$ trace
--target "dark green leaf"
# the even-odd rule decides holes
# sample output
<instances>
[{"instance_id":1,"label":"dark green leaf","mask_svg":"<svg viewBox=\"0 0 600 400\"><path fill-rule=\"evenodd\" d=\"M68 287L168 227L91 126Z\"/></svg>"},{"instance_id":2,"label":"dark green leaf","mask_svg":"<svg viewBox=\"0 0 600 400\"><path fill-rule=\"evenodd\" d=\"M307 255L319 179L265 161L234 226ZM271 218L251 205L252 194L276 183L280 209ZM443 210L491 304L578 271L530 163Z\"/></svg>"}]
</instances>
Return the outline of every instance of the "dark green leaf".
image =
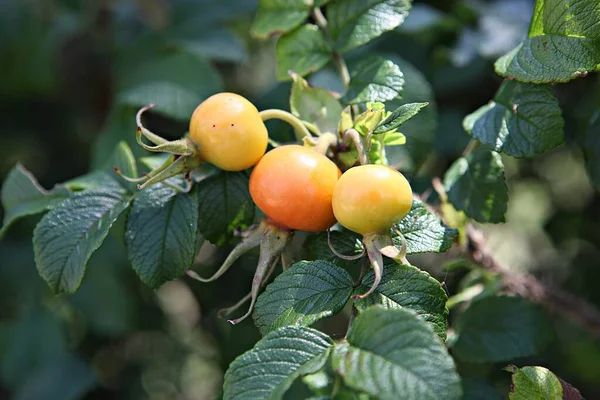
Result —
<instances>
[{"instance_id":1,"label":"dark green leaf","mask_svg":"<svg viewBox=\"0 0 600 400\"><path fill-rule=\"evenodd\" d=\"M324 334L311 328L290 326L279 329L268 334L257 343L253 349L243 354L233 361L225 375L223 399L228 400L240 399L251 400L281 399L294 380L303 375L315 372L321 368L326 362L332 343L331 339Z\"/></svg>"},{"instance_id":2,"label":"dark green leaf","mask_svg":"<svg viewBox=\"0 0 600 400\"><path fill-rule=\"evenodd\" d=\"M508 202L508 191L504 176L504 168L501 157L498 153L483 149L478 149L466 157L462 157L455 161L445 175L444 184L450 201L456 209L462 210L469 216L479 222L487 222L496 223L504 221Z\"/></svg>"},{"instance_id":3,"label":"dark green leaf","mask_svg":"<svg viewBox=\"0 0 600 400\"><path fill-rule=\"evenodd\" d=\"M259 0L259 8L254 20L250 31L251 35L260 39L265 39L273 35L285 33L295 28L304 22L309 16L312 2L308 2L303 0Z\"/></svg>"},{"instance_id":4,"label":"dark green leaf","mask_svg":"<svg viewBox=\"0 0 600 400\"><path fill-rule=\"evenodd\" d=\"M413 266L389 264L385 266L381 282L373 294L361 300L355 300L355 305L361 311L374 304L380 304L386 308L392 309L405 308L414 311L418 317L431 324L434 330L445 341L446 335L448 310L445 305L448 296L438 281L425 272ZM372 270L363 279L363 284L356 289L356 293L364 293L371 287L374 277Z\"/></svg>"},{"instance_id":5,"label":"dark green leaf","mask_svg":"<svg viewBox=\"0 0 600 400\"><path fill-rule=\"evenodd\" d=\"M338 100L326 89L311 86L300 76L294 75L294 81L292 85L290 101L290 109L294 115L301 119L317 126L322 133L327 132L337 134L338 126L342 112L342 107Z\"/></svg>"},{"instance_id":6,"label":"dark green leaf","mask_svg":"<svg viewBox=\"0 0 600 400\"><path fill-rule=\"evenodd\" d=\"M329 262L317 260L309 262L305 261L298 262L282 273L272 282L258 298L255 308L254 315L255 324L263 335L284 326L293 325L309 326L318 320L332 315L340 311L348 300L353 290L353 282L351 276L343 269Z\"/></svg>"},{"instance_id":7,"label":"dark green leaf","mask_svg":"<svg viewBox=\"0 0 600 400\"><path fill-rule=\"evenodd\" d=\"M200 233L208 240L215 245L224 245L237 228L245 228L254 220L255 207L248 190L248 175L244 172L224 172L203 180L198 196L198 221Z\"/></svg>"},{"instance_id":8,"label":"dark green leaf","mask_svg":"<svg viewBox=\"0 0 600 400\"><path fill-rule=\"evenodd\" d=\"M499 151L515 157L529 157L534 156L554 148L563 143L563 130L564 122L559 104L550 87L521 83L513 81L505 81L496 94L493 101L467 116L463 122L464 128L475 138Z\"/></svg>"},{"instance_id":9,"label":"dark green leaf","mask_svg":"<svg viewBox=\"0 0 600 400\"><path fill-rule=\"evenodd\" d=\"M198 246L202 242L197 240L198 230L198 190L196 185L189 193L178 193L173 189L161 184L155 184L142 191L135 199L128 217L126 233L126 240L130 260L133 268L144 283L152 288L156 289L167 281L183 276L185 272L193 263Z\"/></svg>"},{"instance_id":10,"label":"dark green leaf","mask_svg":"<svg viewBox=\"0 0 600 400\"><path fill-rule=\"evenodd\" d=\"M9 173L5 179L0 192L0 198L4 212L3 224L0 230L0 238L4 235L10 225L20 218L25 216L38 214L57 205L69 196L69 191L63 187L57 187L51 191L47 191L40 186L34 176L20 164L17 164Z\"/></svg>"},{"instance_id":11,"label":"dark green leaf","mask_svg":"<svg viewBox=\"0 0 600 400\"><path fill-rule=\"evenodd\" d=\"M463 376L461 380L462 380L463 393L463 400L503 400L503 398L496 389L484 380L468 377Z\"/></svg>"},{"instance_id":12,"label":"dark green leaf","mask_svg":"<svg viewBox=\"0 0 600 400\"><path fill-rule=\"evenodd\" d=\"M96 380L93 372L87 364L77 357L67 353L62 356L44 365L40 366L29 375L26 383L15 392L14 400L75 400L80 399L95 386Z\"/></svg>"},{"instance_id":13,"label":"dark green leaf","mask_svg":"<svg viewBox=\"0 0 600 400\"><path fill-rule=\"evenodd\" d=\"M354 49L367 43L402 24L408 15L411 5L410 0L333 0L327 7L328 28L338 50L344 52Z\"/></svg>"},{"instance_id":14,"label":"dark green leaf","mask_svg":"<svg viewBox=\"0 0 600 400\"><path fill-rule=\"evenodd\" d=\"M307 258L315 260L323 260L332 262L340 266L348 262L336 256L330 249L328 244L327 233L317 233L308 238L304 246L307 251ZM336 251L344 255L353 256L361 253L363 247L359 236L349 231L330 231L331 242Z\"/></svg>"},{"instance_id":15,"label":"dark green leaf","mask_svg":"<svg viewBox=\"0 0 600 400\"><path fill-rule=\"evenodd\" d=\"M463 361L477 363L498 362L535 355L545 348L549 344L551 337L551 330L546 316L533 304L517 297L499 296L501 297L485 297L471 304L467 310L458 316L453 326L455 334L451 341L451 347L455 356Z\"/></svg>"},{"instance_id":16,"label":"dark green leaf","mask_svg":"<svg viewBox=\"0 0 600 400\"><path fill-rule=\"evenodd\" d=\"M403 75L399 67L391 61L378 56L371 56L364 59L357 64L352 71L350 84L346 94L342 97L342 102L346 104L353 104L369 102L386 101L400 97L404 86L404 80Z\"/></svg>"},{"instance_id":17,"label":"dark green leaf","mask_svg":"<svg viewBox=\"0 0 600 400\"><path fill-rule=\"evenodd\" d=\"M79 287L84 276L87 262L95 250L101 245L117 217L129 206L129 200L121 191L103 190L89 190L76 193L46 214L35 228L33 238L36 265L40 274L46 281L55 293L74 292Z\"/></svg>"},{"instance_id":18,"label":"dark green leaf","mask_svg":"<svg viewBox=\"0 0 600 400\"><path fill-rule=\"evenodd\" d=\"M403 124L413 117L417 115L421 109L430 103L424 102L426 103L413 103L403 104L393 111L391 115L381 122L378 125L373 132L375 134L382 134L387 132L399 128Z\"/></svg>"},{"instance_id":19,"label":"dark green leaf","mask_svg":"<svg viewBox=\"0 0 600 400\"><path fill-rule=\"evenodd\" d=\"M330 61L332 53L331 46L323 34L316 25L306 24L280 37L277 43L276 49L278 62L277 71L277 78L282 81L292 79L288 71L292 71L302 76L318 70L324 66Z\"/></svg>"},{"instance_id":20,"label":"dark green leaf","mask_svg":"<svg viewBox=\"0 0 600 400\"><path fill-rule=\"evenodd\" d=\"M216 61L231 62L240 62L246 59L247 55L245 45L239 37L226 29L213 28L208 31L203 33L201 37L179 40L174 45L183 51L197 57Z\"/></svg>"},{"instance_id":21,"label":"dark green leaf","mask_svg":"<svg viewBox=\"0 0 600 400\"><path fill-rule=\"evenodd\" d=\"M535 400L556 399L583 400L583 398L577 389L558 377L549 370L543 367L535 366L527 366L522 368L518 368L514 365L510 365L504 369L512 373L512 383L509 395L509 400Z\"/></svg>"},{"instance_id":22,"label":"dark green leaf","mask_svg":"<svg viewBox=\"0 0 600 400\"><path fill-rule=\"evenodd\" d=\"M600 27L598 23L600 16L600 3L596 0L565 1L561 0L546 0L537 2L533 19L530 29L530 37L495 63L496 72L505 77L511 76L520 81L536 83L565 82L583 75L595 70L600 61Z\"/></svg>"},{"instance_id":23,"label":"dark green leaf","mask_svg":"<svg viewBox=\"0 0 600 400\"><path fill-rule=\"evenodd\" d=\"M407 216L396 225L406 239L407 245L407 254L433 252L437 253L447 251L452 245L457 235L457 231L443 225L439 217L433 212L427 209L426 204L419 200L413 200L412 208ZM394 240L397 245L401 244L398 240Z\"/></svg>"},{"instance_id":24,"label":"dark green leaf","mask_svg":"<svg viewBox=\"0 0 600 400\"><path fill-rule=\"evenodd\" d=\"M439 399L441 393L446 400L461 399L462 392L459 377L456 372L454 363L443 344L434 334L430 327L411 312L403 309L386 309L379 307L371 307L357 316L347 337L347 343L336 344L333 352L332 363L335 370L341 375L347 385L381 399L397 399L400 394L402 399L415 400Z\"/></svg>"}]
</instances>

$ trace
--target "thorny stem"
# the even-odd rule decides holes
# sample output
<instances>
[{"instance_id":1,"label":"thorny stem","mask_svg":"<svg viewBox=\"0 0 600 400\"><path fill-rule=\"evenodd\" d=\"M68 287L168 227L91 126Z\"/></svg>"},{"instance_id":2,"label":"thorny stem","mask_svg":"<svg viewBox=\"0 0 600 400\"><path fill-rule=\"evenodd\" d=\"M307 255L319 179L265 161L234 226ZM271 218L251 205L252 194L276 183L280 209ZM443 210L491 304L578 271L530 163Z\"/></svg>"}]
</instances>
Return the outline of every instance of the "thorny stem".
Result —
<instances>
[{"instance_id":1,"label":"thorny stem","mask_svg":"<svg viewBox=\"0 0 600 400\"><path fill-rule=\"evenodd\" d=\"M312 136L307 128L301 120L296 117L292 114L286 111L277 109L269 109L258 112L262 120L265 121L272 119L278 119L288 123L293 127L296 134L298 140L301 141L305 138L312 139Z\"/></svg>"},{"instance_id":2,"label":"thorny stem","mask_svg":"<svg viewBox=\"0 0 600 400\"><path fill-rule=\"evenodd\" d=\"M366 146L360 134L356 130L351 128L344 132L343 142L348 145L349 141L353 142L357 150L359 158L360 165L365 165L370 164L369 154Z\"/></svg>"}]
</instances>

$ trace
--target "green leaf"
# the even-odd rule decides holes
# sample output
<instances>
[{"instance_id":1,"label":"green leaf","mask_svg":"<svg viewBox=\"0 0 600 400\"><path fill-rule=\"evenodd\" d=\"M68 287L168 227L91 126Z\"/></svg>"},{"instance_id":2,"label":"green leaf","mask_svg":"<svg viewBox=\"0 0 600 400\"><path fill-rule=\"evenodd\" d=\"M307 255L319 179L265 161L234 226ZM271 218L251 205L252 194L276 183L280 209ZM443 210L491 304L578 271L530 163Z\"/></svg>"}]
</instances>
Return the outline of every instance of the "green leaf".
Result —
<instances>
[{"instance_id":1,"label":"green leaf","mask_svg":"<svg viewBox=\"0 0 600 400\"><path fill-rule=\"evenodd\" d=\"M346 94L342 97L342 102L346 104L353 104L369 102L386 101L397 98L401 95L404 85L404 80L403 75L399 67L391 61L378 56L370 56L360 61L352 70L350 84Z\"/></svg>"},{"instance_id":2,"label":"green leaf","mask_svg":"<svg viewBox=\"0 0 600 400\"><path fill-rule=\"evenodd\" d=\"M423 253L432 252L438 253L447 251L452 245L457 235L457 230L445 227L438 216L427 208L426 204L419 200L413 200L412 207L408 215L396 225L406 240L407 244L407 254ZM401 245L400 241L395 239L396 245Z\"/></svg>"},{"instance_id":3,"label":"green leaf","mask_svg":"<svg viewBox=\"0 0 600 400\"><path fill-rule=\"evenodd\" d=\"M255 208L248 190L248 175L244 172L224 172L204 180L198 195L198 221L200 233L213 244L219 246L225 244L237 228L245 228L251 224L254 218Z\"/></svg>"},{"instance_id":4,"label":"green leaf","mask_svg":"<svg viewBox=\"0 0 600 400\"><path fill-rule=\"evenodd\" d=\"M563 132L564 122L559 104L550 87L521 83L513 81L505 81L499 89L492 101L466 117L463 122L464 129L475 138L499 151L515 157L531 157L552 149L563 143Z\"/></svg>"},{"instance_id":5,"label":"green leaf","mask_svg":"<svg viewBox=\"0 0 600 400\"><path fill-rule=\"evenodd\" d=\"M507 209L508 197L508 191L504 176L504 168L501 157L498 153L483 149L477 149L466 157L462 157L455 161L446 173L444 180L444 185L448 194L448 199L457 210L462 210L469 216L479 222L488 222L495 223L504 222Z\"/></svg>"},{"instance_id":6,"label":"green leaf","mask_svg":"<svg viewBox=\"0 0 600 400\"><path fill-rule=\"evenodd\" d=\"M323 232L312 235L306 240L304 247L307 251L306 255L308 259L328 261L340 266L349 262L336 256L330 249L328 244L327 233ZM353 256L361 253L363 249L360 236L350 231L330 231L331 242L336 251L344 255Z\"/></svg>"},{"instance_id":7,"label":"green leaf","mask_svg":"<svg viewBox=\"0 0 600 400\"><path fill-rule=\"evenodd\" d=\"M446 336L448 310L446 306L447 297L446 293L438 281L425 272L413 266L392 264L388 264L384 268L382 279L374 293L363 299L354 300L356 307L362 311L374 304L380 304L387 309L397 309L402 308L411 310L420 318L429 323L440 337L445 340ZM371 270L363 279L363 284L356 289L356 293L361 294L366 292L373 283L374 275Z\"/></svg>"},{"instance_id":8,"label":"green leaf","mask_svg":"<svg viewBox=\"0 0 600 400\"><path fill-rule=\"evenodd\" d=\"M333 367L341 375L348 386L367 393L383 400L396 399L401 394L402 399L411 400L439 399L442 392L445 400L461 399L462 391L459 377L456 372L454 363L443 344L433 333L430 327L411 312L403 309L388 310L376 306L363 311L355 320L347 337L347 343L336 344L332 358Z\"/></svg>"},{"instance_id":9,"label":"green leaf","mask_svg":"<svg viewBox=\"0 0 600 400\"><path fill-rule=\"evenodd\" d=\"M239 36L226 29L212 28L208 31L204 31L200 37L196 37L174 41L174 45L182 51L203 59L216 61L240 63L247 58L247 53L245 44Z\"/></svg>"},{"instance_id":10,"label":"green leaf","mask_svg":"<svg viewBox=\"0 0 600 400\"><path fill-rule=\"evenodd\" d=\"M34 215L45 211L54 207L59 204L71 194L65 187L57 187L50 191L43 189L32 174L20 164L17 164L9 173L5 179L4 183L0 192L0 198L4 212L3 224L0 230L0 238L4 235L10 226L18 219L30 215Z\"/></svg>"},{"instance_id":11,"label":"green leaf","mask_svg":"<svg viewBox=\"0 0 600 400\"><path fill-rule=\"evenodd\" d=\"M545 348L551 340L551 330L547 318L535 305L517 297L498 296L500 297L485 297L471 304L468 309L457 317L453 327L456 335L449 341L454 355L462 361L475 363L498 362L535 355Z\"/></svg>"},{"instance_id":12,"label":"green leaf","mask_svg":"<svg viewBox=\"0 0 600 400\"><path fill-rule=\"evenodd\" d=\"M84 276L87 263L93 252L102 244L116 218L129 206L129 200L121 191L105 190L89 190L75 194L47 213L35 228L33 238L36 265L40 274L46 281L55 293L68 292L72 293L78 289Z\"/></svg>"},{"instance_id":13,"label":"green leaf","mask_svg":"<svg viewBox=\"0 0 600 400\"><path fill-rule=\"evenodd\" d=\"M193 263L198 246L203 241L198 239L198 190L196 185L189 193L178 193L173 189L161 184L157 184L149 187L141 192L134 200L128 218L126 232L126 242L132 266L142 281L150 287L156 289L167 281L183 276L185 272Z\"/></svg>"},{"instance_id":14,"label":"green leaf","mask_svg":"<svg viewBox=\"0 0 600 400\"><path fill-rule=\"evenodd\" d=\"M332 54L332 50L331 46L323 34L316 25L306 24L280 37L276 46L276 50L278 63L277 68L277 78L281 81L292 79L288 72L293 71L302 76L318 70L324 66L330 61Z\"/></svg>"},{"instance_id":15,"label":"green leaf","mask_svg":"<svg viewBox=\"0 0 600 400\"><path fill-rule=\"evenodd\" d=\"M406 138L404 134L397 132L389 132L385 134L384 139L384 145L387 146L393 146L404 145L406 142Z\"/></svg>"},{"instance_id":16,"label":"green leaf","mask_svg":"<svg viewBox=\"0 0 600 400\"><path fill-rule=\"evenodd\" d=\"M120 93L117 100L121 104L137 107L143 106L149 104L158 104L152 111L180 120L186 120L190 118L195 108L200 104L203 99L195 92L186 87L170 82L153 81L141 84L135 87Z\"/></svg>"},{"instance_id":17,"label":"green leaf","mask_svg":"<svg viewBox=\"0 0 600 400\"><path fill-rule=\"evenodd\" d=\"M564 82L585 75L589 72L594 71L600 62L600 27L598 23L600 16L600 3L595 0L566 1L562 0L547 0L537 2L533 19L530 29L530 37L507 54L496 61L495 66L496 72L503 77L513 77L519 81L537 83Z\"/></svg>"},{"instance_id":18,"label":"green leaf","mask_svg":"<svg viewBox=\"0 0 600 400\"><path fill-rule=\"evenodd\" d=\"M509 400L537 400L554 399L583 400L583 398L577 389L554 374L549 370L543 367L537 366L527 366L522 368L518 368L512 364L503 369L512 373L512 383L509 395Z\"/></svg>"},{"instance_id":19,"label":"green leaf","mask_svg":"<svg viewBox=\"0 0 600 400\"><path fill-rule=\"evenodd\" d=\"M342 52L346 52L361 46L380 36L384 33L392 30L402 24L408 15L411 5L410 0L334 0L327 7L328 29L335 42L336 49Z\"/></svg>"},{"instance_id":20,"label":"green leaf","mask_svg":"<svg viewBox=\"0 0 600 400\"><path fill-rule=\"evenodd\" d=\"M259 8L250 30L251 35L260 39L265 39L272 35L283 34L297 27L307 19L311 10L311 3L303 0L259 0Z\"/></svg>"},{"instance_id":21,"label":"green leaf","mask_svg":"<svg viewBox=\"0 0 600 400\"><path fill-rule=\"evenodd\" d=\"M396 129L413 117L417 115L421 109L430 103L425 102L423 103L412 103L404 104L400 106L391 113L385 120L381 121L373 132L375 134L380 134L388 132Z\"/></svg>"},{"instance_id":22,"label":"green leaf","mask_svg":"<svg viewBox=\"0 0 600 400\"><path fill-rule=\"evenodd\" d=\"M268 334L257 343L253 349L241 355L232 362L224 377L224 400L232 400L236 399L251 400L281 399L294 380L300 376L315 372L321 368L326 362L332 343L331 339L324 334L311 328L290 326L279 329Z\"/></svg>"},{"instance_id":23,"label":"green leaf","mask_svg":"<svg viewBox=\"0 0 600 400\"><path fill-rule=\"evenodd\" d=\"M341 310L349 299L353 289L353 282L351 276L343 269L329 262L317 260L309 262L303 261L296 263L279 275L265 290L258 298L255 308L254 315L255 324L263 335L284 326L293 325L309 326L318 320L335 314Z\"/></svg>"},{"instance_id":24,"label":"green leaf","mask_svg":"<svg viewBox=\"0 0 600 400\"><path fill-rule=\"evenodd\" d=\"M323 88L315 87L310 86L307 81L299 76L294 74L290 100L290 111L297 117L304 121L308 122L317 126L320 132L328 132L337 134L338 130L338 126L342 112L342 107L338 100L327 90Z\"/></svg>"}]
</instances>

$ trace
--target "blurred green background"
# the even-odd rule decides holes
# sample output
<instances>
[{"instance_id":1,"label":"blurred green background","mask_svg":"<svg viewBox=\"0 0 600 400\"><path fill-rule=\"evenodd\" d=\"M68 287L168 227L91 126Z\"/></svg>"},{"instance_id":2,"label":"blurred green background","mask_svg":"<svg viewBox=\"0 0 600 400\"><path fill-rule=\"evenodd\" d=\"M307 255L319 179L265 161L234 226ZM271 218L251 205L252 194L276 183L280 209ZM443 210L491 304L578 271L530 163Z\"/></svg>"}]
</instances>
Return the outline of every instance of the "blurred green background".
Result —
<instances>
[{"instance_id":1,"label":"blurred green background","mask_svg":"<svg viewBox=\"0 0 600 400\"><path fill-rule=\"evenodd\" d=\"M247 0L0 0L0 183L16 162L22 162L46 188L84 173L104 162L118 141L127 140L138 156L143 154L135 144L135 113L138 107L153 101L168 109L175 119L153 114L147 119L149 127L172 139L185 133L193 106L211 94L227 89L249 97L260 109L275 107L287 110L290 84L276 82L275 39L259 43L247 34L258 2ZM92 258L81 289L75 295L55 297L38 275L33 259L31 235L39 216L18 221L0 244L0 399L219 399L222 376L229 363L258 340L259 334L250 319L235 328L215 316L219 308L233 304L248 291L257 257L246 257L217 282L205 285L185 279L168 283L155 292L143 286L129 266L119 221L104 245ZM409 141L405 148L389 155L393 163L411 176L416 191L426 191L433 176L441 176L470 140L461 127L463 117L491 99L502 80L493 73L493 62L525 37L534 1L524 0L470 1L417 1L405 25L347 57L350 65L367 53L380 52L392 57L401 67L407 80L406 99L436 102L404 127ZM600 307L600 197L588 180L583 153L577 145L583 138L584 126L600 104L600 80L596 74L555 88L566 120L566 144L532 161L504 157L511 198L507 224L483 227L499 260L517 270L532 273L543 281L570 291ZM600 398L600 340L559 316L554 316L555 340L540 357L514 361L519 365L543 365L580 389L588 399ZM412 261L447 283L453 295L466 271L444 272L442 267L453 259L451 255L413 257ZM460 365L462 376L487 377L504 393L509 388L503 365ZM205 245L196 259L207 274L223 260L229 249ZM314 84L341 92L341 84L333 69L326 68L309 79ZM318 327L339 339L347 326L342 315L320 322ZM287 125L268 122L270 133L276 141L293 138ZM151 85L162 85L164 97L156 99L145 95ZM289 398L307 398L302 385L295 386Z\"/></svg>"}]
</instances>

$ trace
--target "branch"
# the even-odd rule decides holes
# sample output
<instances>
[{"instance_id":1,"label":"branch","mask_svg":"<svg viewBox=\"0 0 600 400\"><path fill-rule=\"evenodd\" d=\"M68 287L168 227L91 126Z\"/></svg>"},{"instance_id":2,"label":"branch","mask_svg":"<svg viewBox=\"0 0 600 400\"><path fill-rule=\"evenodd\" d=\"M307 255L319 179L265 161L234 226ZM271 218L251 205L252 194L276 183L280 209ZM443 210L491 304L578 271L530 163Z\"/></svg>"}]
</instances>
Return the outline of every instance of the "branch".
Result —
<instances>
[{"instance_id":1,"label":"branch","mask_svg":"<svg viewBox=\"0 0 600 400\"><path fill-rule=\"evenodd\" d=\"M595 337L600 338L600 312L596 307L572 294L555 287L551 287L539 281L533 275L517 273L502 265L497 262L488 248L484 234L470 223L467 227L468 247L469 256L477 263L500 276L502 285L508 291L540 305L550 312L564 317L588 329Z\"/></svg>"}]
</instances>

